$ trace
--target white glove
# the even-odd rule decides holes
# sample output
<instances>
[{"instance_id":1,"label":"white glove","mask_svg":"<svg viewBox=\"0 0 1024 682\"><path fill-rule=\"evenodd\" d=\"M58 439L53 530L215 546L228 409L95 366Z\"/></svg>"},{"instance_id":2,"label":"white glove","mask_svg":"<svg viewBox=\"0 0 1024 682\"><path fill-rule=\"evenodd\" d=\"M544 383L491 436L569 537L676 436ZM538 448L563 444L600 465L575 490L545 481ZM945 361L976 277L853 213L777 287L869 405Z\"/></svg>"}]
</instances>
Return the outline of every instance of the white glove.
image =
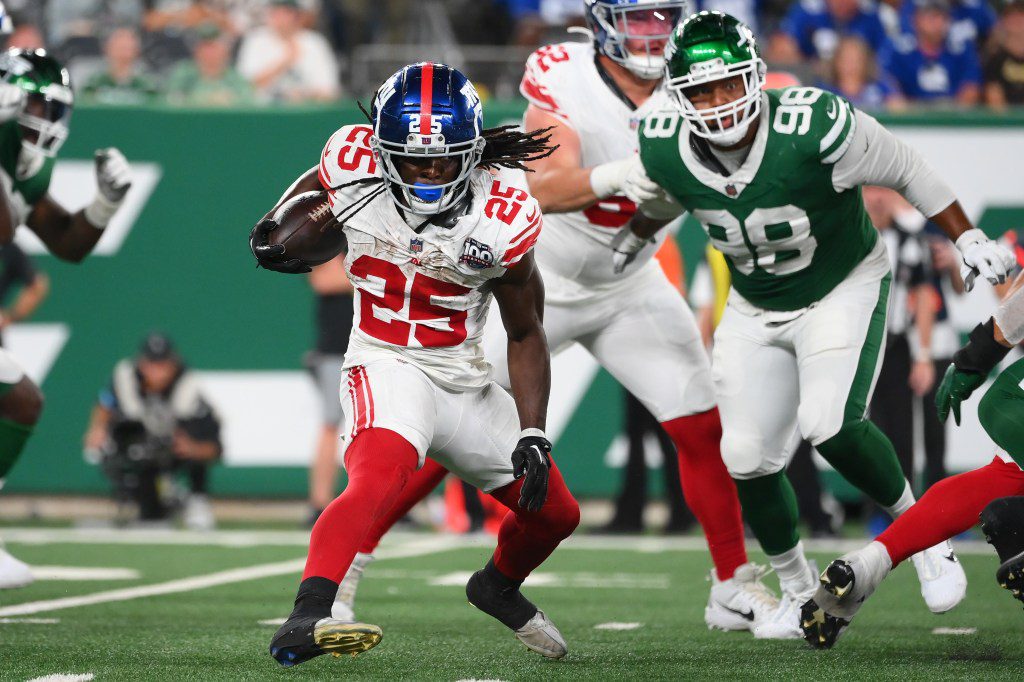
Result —
<instances>
[{"instance_id":1,"label":"white glove","mask_svg":"<svg viewBox=\"0 0 1024 682\"><path fill-rule=\"evenodd\" d=\"M98 192L93 202L84 209L86 217L92 225L102 229L107 225L123 201L132 184L132 172L129 162L118 149L111 147L95 151L94 160Z\"/></svg>"},{"instance_id":2,"label":"white glove","mask_svg":"<svg viewBox=\"0 0 1024 682\"><path fill-rule=\"evenodd\" d=\"M15 84L0 82L0 124L8 122L14 119L22 112L26 99L27 92Z\"/></svg>"},{"instance_id":3,"label":"white glove","mask_svg":"<svg viewBox=\"0 0 1024 682\"><path fill-rule=\"evenodd\" d=\"M622 187L622 193L639 207L654 201L664 201L666 196L662 188L648 177L638 155L630 158L632 162Z\"/></svg>"},{"instance_id":4,"label":"white glove","mask_svg":"<svg viewBox=\"0 0 1024 682\"><path fill-rule=\"evenodd\" d=\"M627 225L620 230L613 238L611 245L613 251L612 258L612 266L614 274L621 274L630 263L634 260L636 256L651 240L643 238L635 234Z\"/></svg>"},{"instance_id":5,"label":"white glove","mask_svg":"<svg viewBox=\"0 0 1024 682\"><path fill-rule=\"evenodd\" d=\"M988 238L980 229L974 228L960 235L955 243L963 259L962 275L966 292L973 289L975 279L979 275L986 279L992 285L1004 283L1008 275L1015 265L1016 259L1009 250Z\"/></svg>"},{"instance_id":6,"label":"white glove","mask_svg":"<svg viewBox=\"0 0 1024 682\"><path fill-rule=\"evenodd\" d=\"M620 193L623 186L633 166L634 158L639 162L639 157L635 156L598 165L591 169L590 178L591 189L600 200Z\"/></svg>"}]
</instances>

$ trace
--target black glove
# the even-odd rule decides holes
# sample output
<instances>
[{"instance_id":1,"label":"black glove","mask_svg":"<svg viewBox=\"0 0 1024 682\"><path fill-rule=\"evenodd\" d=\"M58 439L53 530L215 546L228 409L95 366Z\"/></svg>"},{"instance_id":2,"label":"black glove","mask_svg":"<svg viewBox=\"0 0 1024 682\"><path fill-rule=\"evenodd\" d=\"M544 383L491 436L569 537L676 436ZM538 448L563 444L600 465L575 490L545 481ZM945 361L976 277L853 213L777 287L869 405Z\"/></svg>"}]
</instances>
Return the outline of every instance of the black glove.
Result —
<instances>
[{"instance_id":1,"label":"black glove","mask_svg":"<svg viewBox=\"0 0 1024 682\"><path fill-rule=\"evenodd\" d=\"M284 259L280 258L285 254L285 246L281 244L272 245L268 243L268 235L279 225L272 218L264 218L251 230L249 240L250 248L257 261L258 266L266 269L289 274L299 274L311 272L311 268L299 259Z\"/></svg>"},{"instance_id":2,"label":"black glove","mask_svg":"<svg viewBox=\"0 0 1024 682\"><path fill-rule=\"evenodd\" d=\"M520 492L519 506L529 511L535 512L541 509L546 499L548 487L549 472L551 461L549 454L552 448L550 441L542 436L527 436L521 438L512 454L513 475L516 480L526 477Z\"/></svg>"}]
</instances>

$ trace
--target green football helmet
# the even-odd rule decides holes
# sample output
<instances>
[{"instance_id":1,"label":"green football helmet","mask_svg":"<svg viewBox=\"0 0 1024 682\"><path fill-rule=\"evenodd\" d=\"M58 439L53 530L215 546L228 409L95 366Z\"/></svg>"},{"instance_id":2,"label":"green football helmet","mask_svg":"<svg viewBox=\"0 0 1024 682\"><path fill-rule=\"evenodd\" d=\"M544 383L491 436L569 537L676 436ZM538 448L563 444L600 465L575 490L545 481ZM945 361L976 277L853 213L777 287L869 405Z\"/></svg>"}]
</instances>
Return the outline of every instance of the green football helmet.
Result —
<instances>
[{"instance_id":1,"label":"green football helmet","mask_svg":"<svg viewBox=\"0 0 1024 682\"><path fill-rule=\"evenodd\" d=\"M691 16L675 29L666 47L666 87L693 133L721 145L736 144L759 114L766 71L766 66L760 55L752 32L749 27L732 16L716 11L703 11ZM695 108L686 93L695 86L741 75L745 88L744 94L736 100L723 105L699 110ZM731 118L731 125L725 126Z\"/></svg>"},{"instance_id":2,"label":"green football helmet","mask_svg":"<svg viewBox=\"0 0 1024 682\"><path fill-rule=\"evenodd\" d=\"M43 50L24 50L12 48L0 54L0 81L16 85L26 91L26 100L18 119L23 138L22 143L23 150L37 156L54 158L68 136L70 119L74 103L74 97L68 72L62 65Z\"/></svg>"}]
</instances>

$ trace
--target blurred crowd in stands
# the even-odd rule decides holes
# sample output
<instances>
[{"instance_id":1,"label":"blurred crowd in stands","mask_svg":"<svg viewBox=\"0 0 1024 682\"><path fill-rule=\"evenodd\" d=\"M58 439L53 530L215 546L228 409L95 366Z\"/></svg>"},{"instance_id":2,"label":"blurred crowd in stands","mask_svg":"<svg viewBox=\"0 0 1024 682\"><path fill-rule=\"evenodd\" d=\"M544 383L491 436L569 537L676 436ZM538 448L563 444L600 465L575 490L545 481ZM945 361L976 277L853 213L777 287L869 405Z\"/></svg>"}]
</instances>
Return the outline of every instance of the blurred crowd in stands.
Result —
<instances>
[{"instance_id":1,"label":"blurred crowd in stands","mask_svg":"<svg viewBox=\"0 0 1024 682\"><path fill-rule=\"evenodd\" d=\"M114 104L168 103L189 106L329 102L347 94L363 96L398 65L419 58L446 61L466 69L488 94L499 97L514 97L524 57L537 45L567 39L566 28L583 25L584 0L6 0L17 29L7 44L25 48L46 47L68 65L83 101ZM718 9L737 16L753 27L771 70L793 76L785 81L827 87L866 109L902 110L918 106L967 107L982 105L999 110L1024 103L1024 0L696 0L696 9Z\"/></svg>"}]
</instances>

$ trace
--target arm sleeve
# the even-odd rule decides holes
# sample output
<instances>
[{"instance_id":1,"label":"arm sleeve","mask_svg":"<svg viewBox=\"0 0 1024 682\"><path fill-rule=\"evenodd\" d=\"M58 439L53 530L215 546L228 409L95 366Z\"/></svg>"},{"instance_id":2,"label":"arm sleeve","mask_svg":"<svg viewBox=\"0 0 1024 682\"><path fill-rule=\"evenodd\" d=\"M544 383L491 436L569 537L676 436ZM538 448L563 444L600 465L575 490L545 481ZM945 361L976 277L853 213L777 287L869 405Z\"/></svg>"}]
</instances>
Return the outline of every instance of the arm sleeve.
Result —
<instances>
[{"instance_id":1,"label":"arm sleeve","mask_svg":"<svg viewBox=\"0 0 1024 682\"><path fill-rule=\"evenodd\" d=\"M930 218L952 204L956 199L951 189L917 151L897 138L877 122L873 117L858 110L855 114L857 122L853 140L846 152L834 165L833 186L840 191L863 185L874 185L886 187L896 190L924 215Z\"/></svg>"},{"instance_id":2,"label":"arm sleeve","mask_svg":"<svg viewBox=\"0 0 1024 682\"><path fill-rule=\"evenodd\" d=\"M994 316L995 322L999 327L1007 341L1014 345L1024 342L1024 287L1019 287L1008 296L999 306Z\"/></svg>"}]
</instances>

